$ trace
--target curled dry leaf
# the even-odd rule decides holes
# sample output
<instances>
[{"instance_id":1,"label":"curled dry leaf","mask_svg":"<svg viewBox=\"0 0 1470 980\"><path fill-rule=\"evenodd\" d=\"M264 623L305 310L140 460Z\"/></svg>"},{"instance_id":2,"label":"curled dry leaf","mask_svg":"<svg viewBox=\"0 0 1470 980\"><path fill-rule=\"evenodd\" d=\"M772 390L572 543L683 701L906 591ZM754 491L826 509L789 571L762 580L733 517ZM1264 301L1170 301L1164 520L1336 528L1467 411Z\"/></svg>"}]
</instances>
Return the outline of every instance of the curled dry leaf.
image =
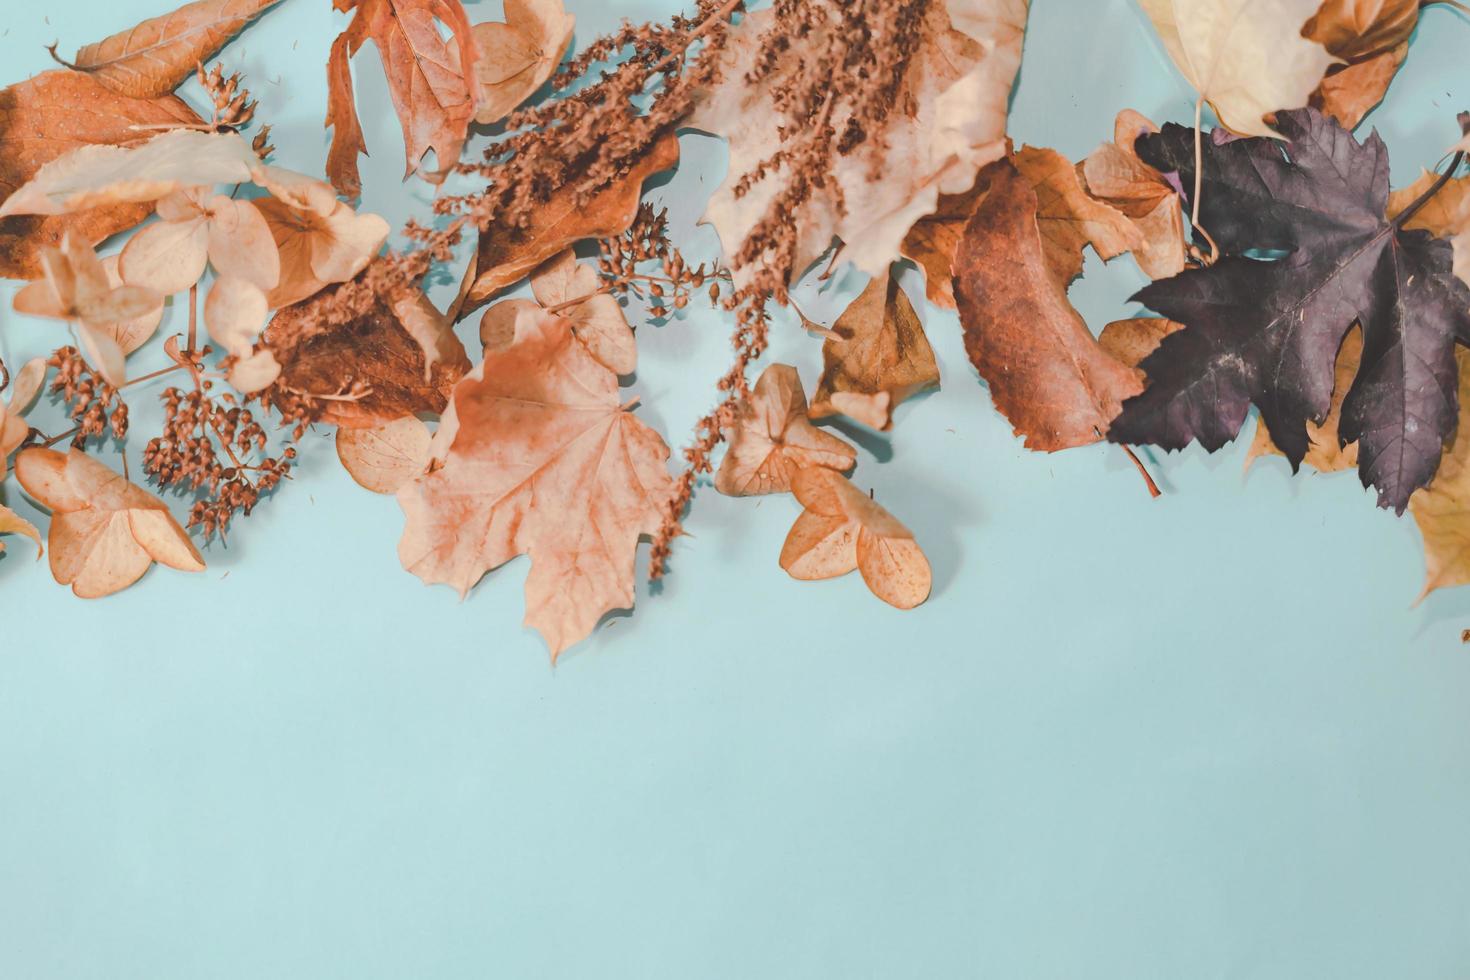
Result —
<instances>
[{"instance_id":1,"label":"curled dry leaf","mask_svg":"<svg viewBox=\"0 0 1470 980\"><path fill-rule=\"evenodd\" d=\"M789 266L799 275L838 238L845 244L844 256L869 275L880 276L897 256L904 237L917 220L936 211L941 194L961 194L970 187L979 168L1004 155L1007 102L1020 59L1027 12L1027 0L946 0L926 5L917 32L918 49L908 61L885 132L868 134L865 153L834 153L835 167L797 213L784 217L797 224L796 249ZM793 180L810 180L784 166L773 167L740 194L736 187L781 148L784 116L777 108L780 92L802 63L801 39L796 39L779 66L752 84L762 36L774 22L771 8L751 12L729 33L720 83L700 93L688 125L727 138L730 148L728 174L709 202L704 219L716 229L726 256L738 256L774 201ZM840 140L848 120L838 117L830 121L833 142ZM841 4L831 4L832 31L840 30ZM737 282L751 272L747 264L736 269Z\"/></svg>"},{"instance_id":2,"label":"curled dry leaf","mask_svg":"<svg viewBox=\"0 0 1470 980\"><path fill-rule=\"evenodd\" d=\"M202 556L160 499L77 450L65 454L45 448L29 448L17 454L15 467L18 480L29 494L53 512L48 537L51 572L58 583L71 586L74 593L82 598L97 598L117 592L135 583L154 561L184 571L197 572L206 568Z\"/></svg>"},{"instance_id":3,"label":"curled dry leaf","mask_svg":"<svg viewBox=\"0 0 1470 980\"><path fill-rule=\"evenodd\" d=\"M1205 101L1209 102L1224 125L1234 133L1258 136L1275 135L1263 118L1276 110L1303 108L1335 59L1321 43L1303 36L1303 28L1323 4L1323 0L1274 0L1266 4L1255 0L1139 0L1177 68Z\"/></svg>"},{"instance_id":4,"label":"curled dry leaf","mask_svg":"<svg viewBox=\"0 0 1470 980\"><path fill-rule=\"evenodd\" d=\"M678 138L668 133L636 165L593 194L589 200L580 202L572 189L561 189L532 214L526 228L492 227L480 235L477 257L468 266L460 303L456 306L466 313L516 282L547 260L582 239L615 237L628 228L635 218L644 181L650 176L673 167L679 159Z\"/></svg>"},{"instance_id":5,"label":"curled dry leaf","mask_svg":"<svg viewBox=\"0 0 1470 980\"><path fill-rule=\"evenodd\" d=\"M79 148L97 144L120 144L138 141L140 133L133 126L192 125L202 121L184 102L170 95L151 99L134 99L114 93L89 76L71 71L48 71L0 91L0 201L5 201L34 177L43 166ZM95 245L110 236L140 223L152 210L148 203L110 203L69 214L50 213L46 216L21 216L16 212L0 209L0 275L9 278L36 278L42 274L38 257L40 248L58 245L66 233L86 245Z\"/></svg>"},{"instance_id":6,"label":"curled dry leaf","mask_svg":"<svg viewBox=\"0 0 1470 980\"><path fill-rule=\"evenodd\" d=\"M335 188L352 198L361 192L357 158L367 152L356 111L349 60L370 39L380 53L389 91L403 130L406 152L406 175L416 172L436 183L459 159L469 125L475 115L479 88L475 76L478 48L461 0L333 0L338 11L354 11L352 21L333 44L328 61L328 111L326 124L334 129L326 172ZM424 171L423 160L429 151L435 152L437 171ZM450 36L441 35L441 23Z\"/></svg>"},{"instance_id":7,"label":"curled dry leaf","mask_svg":"<svg viewBox=\"0 0 1470 980\"><path fill-rule=\"evenodd\" d=\"M495 123L507 116L549 79L564 55L571 40L575 18L566 12L560 0L505 0L505 23L488 22L475 25L474 36L480 50L476 73L481 101L474 120L481 124Z\"/></svg>"},{"instance_id":8,"label":"curled dry leaf","mask_svg":"<svg viewBox=\"0 0 1470 980\"><path fill-rule=\"evenodd\" d=\"M557 314L566 318L570 323L574 334L598 360L617 374L626 375L635 372L637 361L634 335L617 300L602 289L602 284L595 268L589 264L579 263L571 250L566 250L542 265L531 277L532 292L541 306L549 309L560 308Z\"/></svg>"},{"instance_id":9,"label":"curled dry leaf","mask_svg":"<svg viewBox=\"0 0 1470 980\"><path fill-rule=\"evenodd\" d=\"M397 492L407 518L399 552L404 567L428 583L448 583L464 595L484 574L522 553L532 560L526 583L526 623L542 633L554 658L566 647L588 636L606 611L633 606L635 553L640 537L657 532L674 487L666 466L669 449L657 433L621 407L617 378L576 339L567 320L546 316L519 318L524 329L507 349L492 352L455 389L450 410L434 441L435 467Z\"/></svg>"},{"instance_id":10,"label":"curled dry leaf","mask_svg":"<svg viewBox=\"0 0 1470 980\"><path fill-rule=\"evenodd\" d=\"M1161 172L1143 162L1135 151L1135 142L1140 136L1158 131L1152 122L1134 110L1124 110L1116 117L1114 142L1103 144L1083 161L1081 166L1086 192L1125 215L1139 232L1139 240L1131 250L1142 271L1152 279L1168 278L1184 270L1186 253L1180 192Z\"/></svg>"},{"instance_id":11,"label":"curled dry leaf","mask_svg":"<svg viewBox=\"0 0 1470 980\"><path fill-rule=\"evenodd\" d=\"M860 295L849 304L829 332L823 346L824 367L811 408L811 417L820 418L841 413L882 431L891 427L893 409L906 398L939 385L939 372L934 355L914 308L895 278L886 274L872 279Z\"/></svg>"},{"instance_id":12,"label":"curled dry leaf","mask_svg":"<svg viewBox=\"0 0 1470 980\"><path fill-rule=\"evenodd\" d=\"M9 534L21 534L32 539L38 548L37 560L44 554L44 547L38 530L32 523L22 517L6 506L0 504L0 535ZM4 541L0 541L0 554L4 554L5 548Z\"/></svg>"},{"instance_id":13,"label":"curled dry leaf","mask_svg":"<svg viewBox=\"0 0 1470 980\"><path fill-rule=\"evenodd\" d=\"M932 577L928 560L908 529L869 496L863 494L846 477L828 468L802 469L793 480L793 493L805 509L792 527L782 547L779 565L797 580L832 579L858 568L868 588L878 597L899 609L911 609L922 603L930 594Z\"/></svg>"},{"instance_id":14,"label":"curled dry leaf","mask_svg":"<svg viewBox=\"0 0 1470 980\"><path fill-rule=\"evenodd\" d=\"M348 281L361 272L378 252L390 233L388 223L375 213L359 212L332 196L301 207L272 197L253 201L263 216L275 241L280 258L281 274L278 285L268 293L271 308L280 308L305 300L328 285Z\"/></svg>"},{"instance_id":15,"label":"curled dry leaf","mask_svg":"<svg viewBox=\"0 0 1470 980\"><path fill-rule=\"evenodd\" d=\"M271 290L277 285L281 272L280 256L270 227L254 202L234 199L205 187L192 187L160 197L155 208L160 220L141 229L130 238L120 256L119 271L124 281L168 296L196 285L207 265L212 265L218 275L251 282L260 290Z\"/></svg>"},{"instance_id":16,"label":"curled dry leaf","mask_svg":"<svg viewBox=\"0 0 1470 980\"><path fill-rule=\"evenodd\" d=\"M729 436L729 446L714 481L720 493L736 496L789 492L795 474L804 467L823 467L845 472L854 465L857 453L849 443L814 426L808 417L806 400L796 368L783 364L772 364L763 371L749 398L742 403L737 420Z\"/></svg>"},{"instance_id":17,"label":"curled dry leaf","mask_svg":"<svg viewBox=\"0 0 1470 980\"><path fill-rule=\"evenodd\" d=\"M1031 158L1039 172L1052 176L1045 198L1051 213L1042 215L1042 192L1008 159L986 168L987 192L967 226L955 260L954 285L967 352L999 408L1031 450L1052 451L1096 442L1126 398L1142 390L1142 374L1104 351L1067 298L1067 283L1082 267L1081 243L1090 235L1109 236L1119 241L1134 230L1120 213L1089 199L1082 221L1073 220L1069 210L1076 196L1058 191L1057 185L1076 181L1075 170L1050 151Z\"/></svg>"},{"instance_id":18,"label":"curled dry leaf","mask_svg":"<svg viewBox=\"0 0 1470 980\"><path fill-rule=\"evenodd\" d=\"M280 0L196 0L171 12L145 21L101 41L81 47L68 67L91 76L117 94L140 99L153 98L168 94L194 73L198 64L209 60L257 15L276 4Z\"/></svg>"},{"instance_id":19,"label":"curled dry leaf","mask_svg":"<svg viewBox=\"0 0 1470 980\"><path fill-rule=\"evenodd\" d=\"M427 426L415 416L407 416L370 428L339 428L336 437L336 447L339 459L349 474L358 484L375 493L391 494L423 472L428 461L432 436Z\"/></svg>"},{"instance_id":20,"label":"curled dry leaf","mask_svg":"<svg viewBox=\"0 0 1470 980\"><path fill-rule=\"evenodd\" d=\"M1422 0L1324 0L1320 8L1304 26L1302 36L1317 42L1342 63L1331 66L1311 97L1310 104L1336 120L1346 129L1355 128L1367 112L1379 103L1407 53L1409 39L1417 23Z\"/></svg>"},{"instance_id":21,"label":"curled dry leaf","mask_svg":"<svg viewBox=\"0 0 1470 980\"><path fill-rule=\"evenodd\" d=\"M331 287L309 300L278 311L263 336L263 342L281 368L278 385L293 392L325 399L323 421L346 427L372 427L410 414L443 412L451 390L471 367L466 352L447 324L422 294L415 290L391 307L380 302L366 315L333 326L324 322L320 309L331 302L336 287ZM355 397L338 398L355 387L367 390ZM269 403L272 389L265 389L264 398Z\"/></svg>"},{"instance_id":22,"label":"curled dry leaf","mask_svg":"<svg viewBox=\"0 0 1470 980\"><path fill-rule=\"evenodd\" d=\"M1409 509L1422 534L1426 565L1426 578L1420 600L1436 589L1470 583L1470 418L1470 352L1457 347L1459 386L1459 421L1454 442L1441 461L1439 469L1429 486L1416 492L1410 500Z\"/></svg>"}]
</instances>

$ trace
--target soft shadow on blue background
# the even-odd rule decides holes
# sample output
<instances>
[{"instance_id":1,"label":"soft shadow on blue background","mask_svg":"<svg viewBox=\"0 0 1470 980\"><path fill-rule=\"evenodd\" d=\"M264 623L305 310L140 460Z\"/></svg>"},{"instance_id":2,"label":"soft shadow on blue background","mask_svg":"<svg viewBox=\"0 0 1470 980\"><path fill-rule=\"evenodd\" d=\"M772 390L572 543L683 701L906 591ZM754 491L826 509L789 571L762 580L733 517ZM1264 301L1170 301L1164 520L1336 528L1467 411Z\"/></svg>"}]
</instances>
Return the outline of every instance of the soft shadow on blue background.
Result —
<instances>
[{"instance_id":1,"label":"soft shadow on blue background","mask_svg":"<svg viewBox=\"0 0 1470 980\"><path fill-rule=\"evenodd\" d=\"M1244 445L1155 459L1166 496L1153 502L1118 451L1102 446L1047 457L1023 451L965 361L954 316L925 309L945 387L901 411L895 431L861 454L856 479L913 527L936 567L936 594L917 612L902 615L870 597L857 578L796 584L775 563L795 503L699 496L669 581L550 668L540 638L521 626L523 562L495 572L463 603L398 568L398 505L356 488L338 468L328 434L311 437L297 480L245 522L199 577L157 569L128 593L92 604L72 599L13 537L0 564L0 978L844 978L1453 978L1470 969L1470 658L1458 635L1470 622L1470 591L1443 592L1412 608L1424 570L1413 523L1377 510L1352 476L1291 476L1279 460L1242 472ZM1193 102L1130 0L1036 0L1012 125L1017 141L1054 147L1076 159L1110 136L1117 109L1186 122ZM244 69L285 164L318 173L324 159L324 60L345 19L324 0L286 0L225 53L224 64ZM1385 105L1368 119L1387 139L1399 184L1438 161L1470 96L1463 60L1470 22L1446 8L1430 8ZM639 414L681 446L726 360L724 318L700 312L640 334ZM49 66L43 45L60 38L63 53L162 10L159 0L7 5L0 42L8 82ZM395 224L427 210L428 186L402 183L402 143L371 48L355 64L369 146L365 203ZM725 166L718 142L688 136L682 170L658 191L695 254L714 239L689 225ZM1129 259L1091 264L1072 295L1094 327L1132 312L1125 299L1144 280ZM579 38L675 8L665 0L578 1ZM59 327L15 318L5 302L0 343L13 360L61 343ZM784 322L773 354L815 380L819 345ZM806 309L827 321L863 283L851 274ZM159 418L147 395L133 398L137 433ZM498 2L469 4L474 21L498 18ZM163 359L156 347L134 357L139 374ZM3 499L33 515L12 480Z\"/></svg>"}]
</instances>

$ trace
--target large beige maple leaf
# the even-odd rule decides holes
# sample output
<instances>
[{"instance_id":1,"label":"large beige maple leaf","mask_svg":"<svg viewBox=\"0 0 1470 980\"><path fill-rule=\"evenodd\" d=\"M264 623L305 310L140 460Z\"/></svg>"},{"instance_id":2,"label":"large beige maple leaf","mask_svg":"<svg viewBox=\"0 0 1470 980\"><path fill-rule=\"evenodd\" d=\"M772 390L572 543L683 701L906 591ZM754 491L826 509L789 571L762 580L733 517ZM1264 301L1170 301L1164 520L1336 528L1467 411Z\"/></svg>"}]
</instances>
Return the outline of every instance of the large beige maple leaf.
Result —
<instances>
[{"instance_id":1,"label":"large beige maple leaf","mask_svg":"<svg viewBox=\"0 0 1470 980\"><path fill-rule=\"evenodd\" d=\"M865 152L838 153L830 185L818 188L792 219L798 227L794 270L799 274L830 246L834 236L844 243L843 257L871 275L882 275L899 255L899 245L916 220L935 211L940 194L959 194L970 187L980 167L1004 155L1008 97L1020 63L1029 0L947 0L930 4L924 15L919 49L910 61L885 131L866 135ZM738 197L735 186L780 148L785 117L775 107L780 90L802 66L799 39L776 70L754 85L746 79L761 51L761 37L772 24L773 9L751 12L730 34L723 56L722 82L699 93L689 126L729 140L728 176L712 197L703 219L715 227L726 255L734 256L792 176L786 166L775 167ZM834 119L834 133L842 133L846 119ZM833 4L833 18L840 18L840 4Z\"/></svg>"},{"instance_id":2,"label":"large beige maple leaf","mask_svg":"<svg viewBox=\"0 0 1470 980\"><path fill-rule=\"evenodd\" d=\"M662 437L622 407L616 376L576 338L569 320L529 308L517 318L515 339L509 346L488 352L483 362L457 386L433 446L429 472L397 491L407 519L398 554L404 566L428 583L448 583L464 594L486 573L522 553L530 558L524 622L542 633L554 659L563 649L589 635L605 612L634 605L635 554L640 537L657 532L674 485L666 466L669 450Z\"/></svg>"}]
</instances>

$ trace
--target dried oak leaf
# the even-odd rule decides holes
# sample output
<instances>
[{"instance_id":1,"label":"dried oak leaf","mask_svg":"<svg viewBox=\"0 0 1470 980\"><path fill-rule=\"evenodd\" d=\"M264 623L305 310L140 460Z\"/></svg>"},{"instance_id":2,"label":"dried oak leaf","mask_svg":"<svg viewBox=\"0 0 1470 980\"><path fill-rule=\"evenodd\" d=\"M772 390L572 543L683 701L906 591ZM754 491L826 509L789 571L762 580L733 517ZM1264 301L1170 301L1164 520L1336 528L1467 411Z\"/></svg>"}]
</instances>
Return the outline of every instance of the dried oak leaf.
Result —
<instances>
[{"instance_id":1,"label":"dried oak leaf","mask_svg":"<svg viewBox=\"0 0 1470 980\"><path fill-rule=\"evenodd\" d=\"M380 53L391 97L403 131L407 156L405 177L415 172L436 183L458 161L470 123L476 114L479 86L475 77L478 48L461 0L332 0L339 12L355 11L347 29L333 42L328 63L328 107L326 125L334 129L326 170L332 184L347 197L357 197L361 189L357 160L367 152L356 109L349 61L367 40L372 40ZM437 172L423 170L423 159L431 149L435 155ZM449 31L447 40L441 33L441 23Z\"/></svg>"},{"instance_id":2,"label":"dried oak leaf","mask_svg":"<svg viewBox=\"0 0 1470 980\"><path fill-rule=\"evenodd\" d=\"M576 339L568 322L558 317L525 317L513 344L492 353L455 388L449 412L436 435L431 470L397 492L407 520L398 551L404 567L428 583L448 583L464 594L486 573L520 554L529 555L525 623L542 633L553 656L589 635L605 612L634 605L635 552L641 536L656 534L675 485L667 470L668 447L657 433L621 407L617 377Z\"/></svg>"},{"instance_id":3,"label":"dried oak leaf","mask_svg":"<svg viewBox=\"0 0 1470 980\"><path fill-rule=\"evenodd\" d=\"M1025 156L995 162L982 175L986 191L966 228L955 259L954 286L967 353L991 391L992 398L1028 448L1047 452L1096 442L1125 399L1142 389L1142 374L1104 351L1067 298L1067 285L1082 268L1081 243L1094 234L1111 250L1136 232L1122 214L1081 194L1074 168L1059 156L1048 151L1030 159L1029 170L1051 179L1040 187L1019 168ZM1073 219L1073 205L1081 205L1087 221Z\"/></svg>"},{"instance_id":4,"label":"dried oak leaf","mask_svg":"<svg viewBox=\"0 0 1470 980\"><path fill-rule=\"evenodd\" d=\"M195 0L167 14L151 18L101 41L82 47L67 67L86 73L117 94L139 99L155 98L173 92L185 79L194 74L198 64L208 61L252 20L281 0Z\"/></svg>"},{"instance_id":5,"label":"dried oak leaf","mask_svg":"<svg viewBox=\"0 0 1470 980\"><path fill-rule=\"evenodd\" d=\"M1008 98L1020 62L1028 0L945 0L924 5L917 49L909 61L885 130L867 134L866 152L834 153L835 167L797 213L788 217L797 227L793 272L800 274L838 238L844 243L844 257L872 276L884 274L914 222L937 211L941 194L964 194L982 166L1004 155ZM737 256L773 202L793 179L811 179L778 165L738 196L737 184L780 150L785 117L777 108L780 93L802 69L802 39L796 38L775 69L754 85L748 80L762 49L761 38L773 25L773 9L751 11L729 35L722 57L721 82L697 94L695 109L685 125L728 139L729 164L726 178L710 200L703 220L714 226L726 256ZM839 114L831 123L834 142L843 134L847 120ZM843 30L841 4L832 4L833 30ZM750 273L750 263L736 269L737 280Z\"/></svg>"},{"instance_id":6,"label":"dried oak leaf","mask_svg":"<svg viewBox=\"0 0 1470 980\"><path fill-rule=\"evenodd\" d=\"M1339 437L1358 444L1361 482L1377 489L1379 503L1402 512L1414 490L1429 483L1457 420L1454 342L1470 338L1470 288L1452 274L1452 246L1420 230L1404 230L1384 216L1389 197L1387 149L1375 133L1363 144L1315 109L1278 113L1277 124L1288 144L1260 138L1204 143L1204 182L1201 221L1218 243L1223 256L1211 266L1151 284L1133 299L1185 325L1143 363L1149 386L1126 403L1108 438L1178 449L1196 439L1212 452L1237 435L1254 401L1273 441L1297 467L1310 447L1306 424L1324 422L1332 400L1336 355L1355 320L1363 327L1363 362L1344 400ZM1187 189L1193 180L1193 131L1173 125L1139 142L1140 156L1161 170L1179 169ZM1285 252L1285 258L1263 262L1261 252Z\"/></svg>"},{"instance_id":7,"label":"dried oak leaf","mask_svg":"<svg viewBox=\"0 0 1470 980\"><path fill-rule=\"evenodd\" d=\"M135 583L155 561L183 571L198 572L206 568L202 556L160 499L77 450L65 454L36 446L16 455L15 473L24 490L53 513L48 536L50 566L56 582L69 586L81 598L98 598L117 592Z\"/></svg>"},{"instance_id":8,"label":"dried oak leaf","mask_svg":"<svg viewBox=\"0 0 1470 980\"><path fill-rule=\"evenodd\" d=\"M382 494L391 494L422 473L429 460L431 434L427 426L415 416L407 416L370 428L339 428L336 435L336 447L339 459L353 480L370 491Z\"/></svg>"},{"instance_id":9,"label":"dried oak leaf","mask_svg":"<svg viewBox=\"0 0 1470 980\"><path fill-rule=\"evenodd\" d=\"M37 560L44 554L44 548L38 529L31 523L4 505L0 505L0 534L21 534L32 539L38 548ZM5 548L4 541L0 541L0 554L4 554Z\"/></svg>"},{"instance_id":10,"label":"dried oak leaf","mask_svg":"<svg viewBox=\"0 0 1470 980\"><path fill-rule=\"evenodd\" d=\"M48 71L0 91L0 202L7 204L9 196L32 179L44 165L79 148L96 144L122 144L138 141L141 133L131 127L198 123L202 120L183 102L172 95L149 99L134 99L114 93L89 76L75 71ZM144 220L152 209L147 203L112 203L71 214L17 216L9 211L0 216L0 277L33 278L40 276L39 249L57 245L68 231L77 241L93 245Z\"/></svg>"},{"instance_id":11,"label":"dried oak leaf","mask_svg":"<svg viewBox=\"0 0 1470 980\"><path fill-rule=\"evenodd\" d=\"M1354 469L1358 467L1358 447L1356 442L1343 443L1340 433L1343 404L1361 365L1363 347L1361 330L1355 327L1344 338L1335 363L1332 399L1323 423L1307 422L1307 432L1310 445L1302 459L1303 463L1322 473L1331 473ZM1271 440L1267 427L1258 420L1245 464L1247 468L1258 458L1270 455L1285 455Z\"/></svg>"},{"instance_id":12,"label":"dried oak leaf","mask_svg":"<svg viewBox=\"0 0 1470 980\"><path fill-rule=\"evenodd\" d=\"M1140 160L1135 151L1136 140L1141 136L1158 131L1152 122L1134 110L1124 110L1116 117L1114 142L1103 144L1083 161L1081 168L1086 192L1126 215L1138 230L1142 240L1131 250L1142 271L1152 279L1169 278L1185 269L1186 251L1179 191L1162 173Z\"/></svg>"},{"instance_id":13,"label":"dried oak leaf","mask_svg":"<svg viewBox=\"0 0 1470 980\"><path fill-rule=\"evenodd\" d=\"M1205 101L1209 102L1224 125L1234 133L1257 136L1274 135L1263 118L1272 111L1304 107L1334 60L1322 43L1303 37L1303 28L1323 4L1323 0L1185 0L1140 0L1140 5L1151 20L1174 64Z\"/></svg>"},{"instance_id":14,"label":"dried oak leaf","mask_svg":"<svg viewBox=\"0 0 1470 980\"><path fill-rule=\"evenodd\" d=\"M1409 509L1421 532L1426 562L1426 579L1420 600L1436 589L1470 583L1470 417L1470 352L1457 348L1459 376L1459 402L1460 416L1454 443L1443 458L1439 469L1429 486L1416 492L1410 500Z\"/></svg>"},{"instance_id":15,"label":"dried oak leaf","mask_svg":"<svg viewBox=\"0 0 1470 980\"><path fill-rule=\"evenodd\" d=\"M1324 46L1328 53L1342 62L1331 67L1310 97L1310 104L1337 120L1347 129L1354 129L1365 115L1380 102L1396 72L1406 57L1409 39L1418 21L1421 0L1324 0L1320 8L1302 29L1303 36Z\"/></svg>"},{"instance_id":16,"label":"dried oak leaf","mask_svg":"<svg viewBox=\"0 0 1470 980\"><path fill-rule=\"evenodd\" d=\"M391 307L380 302L367 314L341 324L325 324L321 313L338 288L333 286L309 300L277 311L261 339L282 369L278 381L261 394L268 404L280 389L324 399L322 421L345 427L373 427L414 413L442 413L454 386L470 368L469 358L448 324L421 292L414 291ZM359 397L337 398L356 386L369 389Z\"/></svg>"},{"instance_id":17,"label":"dried oak leaf","mask_svg":"<svg viewBox=\"0 0 1470 980\"><path fill-rule=\"evenodd\" d=\"M928 561L909 530L869 496L863 494L845 477L831 469L816 467L801 470L793 480L793 493L804 508L784 541L779 563L794 579L811 580L839 577L857 568L872 594L900 609L911 609L922 603L930 594L932 577Z\"/></svg>"},{"instance_id":18,"label":"dried oak leaf","mask_svg":"<svg viewBox=\"0 0 1470 980\"><path fill-rule=\"evenodd\" d=\"M873 278L837 319L823 344L824 367L809 414L816 419L842 413L875 429L886 430L892 426L892 413L898 404L917 393L938 387L940 378L934 354L911 302L891 274Z\"/></svg>"},{"instance_id":19,"label":"dried oak leaf","mask_svg":"<svg viewBox=\"0 0 1470 980\"><path fill-rule=\"evenodd\" d=\"M474 37L481 51L476 73L481 102L474 120L481 125L495 123L507 116L551 77L571 42L575 18L566 12L560 0L505 0L505 23L488 22L474 25Z\"/></svg>"},{"instance_id":20,"label":"dried oak leaf","mask_svg":"<svg viewBox=\"0 0 1470 980\"><path fill-rule=\"evenodd\" d=\"M729 446L714 480L717 491L736 496L789 492L795 474L804 467L824 467L840 471L851 469L857 459L854 448L842 439L818 429L808 418L806 400L796 368L783 364L771 364L762 373L749 397L743 402L729 439Z\"/></svg>"},{"instance_id":21,"label":"dried oak leaf","mask_svg":"<svg viewBox=\"0 0 1470 980\"><path fill-rule=\"evenodd\" d=\"M617 236L633 224L644 180L675 165L679 159L678 139L671 132L660 139L632 168L597 191L586 201L580 201L573 187L559 189L531 215L527 228L492 226L480 235L477 255L467 268L459 307L463 313L474 309L578 241Z\"/></svg>"}]
</instances>

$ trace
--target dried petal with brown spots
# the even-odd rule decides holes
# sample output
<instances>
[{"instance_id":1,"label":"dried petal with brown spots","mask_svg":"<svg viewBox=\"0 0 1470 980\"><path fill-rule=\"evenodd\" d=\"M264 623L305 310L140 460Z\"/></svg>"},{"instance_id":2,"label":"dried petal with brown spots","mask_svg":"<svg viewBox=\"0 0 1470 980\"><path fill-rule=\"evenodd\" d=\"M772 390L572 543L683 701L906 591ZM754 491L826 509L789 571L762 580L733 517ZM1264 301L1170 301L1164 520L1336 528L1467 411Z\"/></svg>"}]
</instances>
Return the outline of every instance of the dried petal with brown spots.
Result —
<instances>
[{"instance_id":1,"label":"dried petal with brown spots","mask_svg":"<svg viewBox=\"0 0 1470 980\"><path fill-rule=\"evenodd\" d=\"M954 286L968 355L989 387L995 403L1032 450L1053 451L1096 442L1118 412L1123 400L1143 390L1143 375L1103 350L1067 298L1065 274L1071 266L1070 253L1059 246L1059 237L1044 239L1037 225L1038 197L1029 180L1007 159L987 168L988 190L967 227L956 257Z\"/></svg>"},{"instance_id":2,"label":"dried petal with brown spots","mask_svg":"<svg viewBox=\"0 0 1470 980\"><path fill-rule=\"evenodd\" d=\"M908 297L891 274L873 278L858 297L852 301L836 321L823 344L824 369L818 383L811 410L812 417L821 418L840 413L851 416L876 429L885 430L892 426L892 410L905 399L939 385L939 369L922 325Z\"/></svg>"},{"instance_id":3,"label":"dried petal with brown spots","mask_svg":"<svg viewBox=\"0 0 1470 980\"><path fill-rule=\"evenodd\" d=\"M119 591L135 583L155 561L186 572L204 571L205 562L186 533L160 499L74 448L67 454L38 447L24 450L15 458L16 477L28 493L53 513L48 538L50 565L54 578L81 598L99 598Z\"/></svg>"},{"instance_id":4,"label":"dried petal with brown spots","mask_svg":"<svg viewBox=\"0 0 1470 980\"><path fill-rule=\"evenodd\" d=\"M873 594L899 609L911 609L922 603L931 592L932 574L926 557L908 529L869 496L858 490L847 478L830 469L810 468L801 470L793 480L793 492L805 509L789 532L781 551L780 564L794 579L811 580L838 577L856 568Z\"/></svg>"},{"instance_id":5,"label":"dried petal with brown spots","mask_svg":"<svg viewBox=\"0 0 1470 980\"><path fill-rule=\"evenodd\" d=\"M575 18L566 12L560 0L505 0L505 23L490 22L474 25L474 35L481 51L476 72L480 90L480 105L474 121L483 125L501 121L551 77L571 41Z\"/></svg>"},{"instance_id":6,"label":"dried petal with brown spots","mask_svg":"<svg viewBox=\"0 0 1470 980\"><path fill-rule=\"evenodd\" d=\"M423 472L428 460L432 436L425 424L415 416L407 416L372 428L339 428L336 437L336 447L339 459L353 480L371 492L390 495Z\"/></svg>"},{"instance_id":7,"label":"dried petal with brown spots","mask_svg":"<svg viewBox=\"0 0 1470 980\"><path fill-rule=\"evenodd\" d=\"M819 429L809 421L806 400L796 368L783 364L772 364L763 371L749 398L745 400L729 438L729 446L714 481L718 492L738 496L788 492L795 474L804 467L819 466L841 471L849 470L857 460L854 448L842 439Z\"/></svg>"}]
</instances>

